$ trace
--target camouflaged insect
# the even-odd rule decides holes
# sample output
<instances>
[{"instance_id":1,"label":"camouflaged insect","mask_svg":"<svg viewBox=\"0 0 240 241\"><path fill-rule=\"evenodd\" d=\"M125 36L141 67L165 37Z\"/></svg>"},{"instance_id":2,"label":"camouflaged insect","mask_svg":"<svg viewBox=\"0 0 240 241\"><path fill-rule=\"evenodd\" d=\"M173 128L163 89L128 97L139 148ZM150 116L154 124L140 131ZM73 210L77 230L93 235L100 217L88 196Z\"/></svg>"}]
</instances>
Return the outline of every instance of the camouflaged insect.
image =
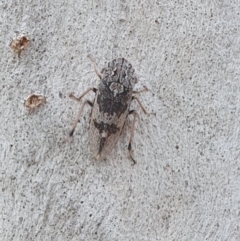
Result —
<instances>
[{"instance_id":1,"label":"camouflaged insect","mask_svg":"<svg viewBox=\"0 0 240 241\"><path fill-rule=\"evenodd\" d=\"M134 117L131 129L130 140L128 145L128 149L130 157L135 165L135 161L132 156L132 142L134 131L134 127L136 119L137 113L135 110L130 110L130 105L133 99L137 100L144 113L148 114L140 102L138 98L134 95L146 90L146 88L141 91L133 91L133 87L137 82L137 78L131 64L125 58L118 58L108 63L108 67L102 70L99 74L94 62L94 68L96 73L101 80L98 89L92 88L88 88L79 98L70 93L70 97L76 100L80 101L84 95L86 95L89 91L93 91L96 93L94 103L87 100L83 103L71 132L69 134L70 138L73 134L85 104L89 104L92 108L89 132L90 148L94 156L98 159L103 159L110 153L120 137L128 115L132 114ZM90 56L88 56L91 60L93 62Z\"/></svg>"}]
</instances>

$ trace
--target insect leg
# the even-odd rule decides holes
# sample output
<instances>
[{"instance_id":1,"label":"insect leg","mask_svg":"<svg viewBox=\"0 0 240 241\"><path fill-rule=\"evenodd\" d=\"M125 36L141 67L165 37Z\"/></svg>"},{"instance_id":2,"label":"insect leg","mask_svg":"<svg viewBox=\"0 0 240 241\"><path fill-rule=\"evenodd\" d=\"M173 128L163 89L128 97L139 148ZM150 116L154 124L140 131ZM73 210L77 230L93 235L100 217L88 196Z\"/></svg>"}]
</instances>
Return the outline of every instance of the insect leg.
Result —
<instances>
[{"instance_id":1,"label":"insect leg","mask_svg":"<svg viewBox=\"0 0 240 241\"><path fill-rule=\"evenodd\" d=\"M130 135L130 141L129 139L128 149L129 155L132 161L133 161L133 165L137 164L136 163L136 162L133 157L132 154L133 153L132 146L132 141L134 136L134 132L135 128L136 118L138 115L137 111L133 110L129 111L129 116L130 114L133 115L134 118L132 123Z\"/></svg>"},{"instance_id":2,"label":"insect leg","mask_svg":"<svg viewBox=\"0 0 240 241\"><path fill-rule=\"evenodd\" d=\"M78 122L82 112L85 105L88 104L91 106L93 106L93 103L89 101L85 100L80 109L77 117L75 121L71 131L70 132L68 136L64 141L65 142L66 142L72 137L75 130L76 126ZM96 93L97 89L95 88L88 88L87 90L82 93L83 94L78 97L74 96L71 92L71 94L69 94L69 97L75 100L80 101L88 92L93 91Z\"/></svg>"},{"instance_id":3,"label":"insect leg","mask_svg":"<svg viewBox=\"0 0 240 241\"><path fill-rule=\"evenodd\" d=\"M66 142L72 137L78 122L79 122L79 120L85 105L88 104L92 107L93 105L93 103L87 100L85 100L81 106L81 107L78 114L73 126L70 132L69 133L68 137L63 141Z\"/></svg>"},{"instance_id":4,"label":"insect leg","mask_svg":"<svg viewBox=\"0 0 240 241\"><path fill-rule=\"evenodd\" d=\"M101 80L102 79L102 75L98 72L96 63L95 62L91 56L90 54L87 56L93 64L94 70L96 74L99 78Z\"/></svg>"},{"instance_id":5,"label":"insect leg","mask_svg":"<svg viewBox=\"0 0 240 241\"><path fill-rule=\"evenodd\" d=\"M82 93L79 97L74 96L71 92L69 95L69 97L77 101L79 101L83 98L81 97L84 97L88 92L93 91L96 93L97 89L95 88L88 88L87 90Z\"/></svg>"},{"instance_id":6,"label":"insect leg","mask_svg":"<svg viewBox=\"0 0 240 241\"><path fill-rule=\"evenodd\" d=\"M156 116L156 113L150 112L152 113L148 113L144 107L143 106L138 97L134 96L133 95L132 100L136 100L139 105L144 113L148 115L152 115Z\"/></svg>"},{"instance_id":7,"label":"insect leg","mask_svg":"<svg viewBox=\"0 0 240 241\"><path fill-rule=\"evenodd\" d=\"M147 87L145 85L144 88L138 91L133 91L133 94L139 94L143 92L148 91Z\"/></svg>"}]
</instances>

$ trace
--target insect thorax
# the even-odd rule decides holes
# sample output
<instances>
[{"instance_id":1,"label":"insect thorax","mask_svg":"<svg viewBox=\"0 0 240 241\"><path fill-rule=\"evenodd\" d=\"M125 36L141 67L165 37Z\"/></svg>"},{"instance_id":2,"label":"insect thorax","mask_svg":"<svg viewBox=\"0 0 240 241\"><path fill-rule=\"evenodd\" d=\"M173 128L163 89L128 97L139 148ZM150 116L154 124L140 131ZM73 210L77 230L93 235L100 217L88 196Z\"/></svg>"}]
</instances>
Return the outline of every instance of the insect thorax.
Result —
<instances>
[{"instance_id":1,"label":"insect thorax","mask_svg":"<svg viewBox=\"0 0 240 241\"><path fill-rule=\"evenodd\" d=\"M108 68L104 69L102 82L107 85L112 92L114 96L119 95L123 93L128 91L132 91L132 90L134 86L137 82L137 78L135 74L135 70L133 69L131 64L126 60L123 58L118 58L108 63Z\"/></svg>"},{"instance_id":2,"label":"insect thorax","mask_svg":"<svg viewBox=\"0 0 240 241\"><path fill-rule=\"evenodd\" d=\"M114 115L118 117L128 111L129 106L131 102L133 88L137 80L134 70L129 62L123 58L118 58L109 63L107 68L104 69L102 82L100 84L98 89L97 102L101 113L107 113L110 117Z\"/></svg>"}]
</instances>

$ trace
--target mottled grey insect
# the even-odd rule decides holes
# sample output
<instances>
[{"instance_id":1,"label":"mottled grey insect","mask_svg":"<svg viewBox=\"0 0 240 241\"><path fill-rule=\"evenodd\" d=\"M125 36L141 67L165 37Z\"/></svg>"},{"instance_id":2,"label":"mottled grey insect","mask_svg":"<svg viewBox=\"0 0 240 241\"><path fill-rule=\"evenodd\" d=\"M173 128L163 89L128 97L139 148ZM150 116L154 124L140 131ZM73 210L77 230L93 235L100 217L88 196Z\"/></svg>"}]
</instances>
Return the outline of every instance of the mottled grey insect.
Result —
<instances>
[{"instance_id":1,"label":"mottled grey insect","mask_svg":"<svg viewBox=\"0 0 240 241\"><path fill-rule=\"evenodd\" d=\"M77 118L71 131L70 131L68 139L73 135L75 129L85 105L88 104L92 107L89 132L90 148L94 156L98 159L103 159L109 154L119 139L126 121L128 115L130 114L134 117L131 129L130 138L128 146L129 155L133 162L136 163L132 155L132 142L137 113L135 110L130 110L130 105L132 100L136 100L145 114L156 114L154 113L147 113L138 98L134 95L147 90L146 86L142 91L133 91L133 87L137 82L137 78L131 64L126 59L122 58L114 59L113 61L109 62L107 68L104 68L100 74L97 70L96 65L90 56L88 56L94 64L94 69L97 75L101 80L99 84L98 89L94 88L88 88L80 97L76 97L72 94L69 96L79 102L88 92L93 91L96 93L94 103L88 100L84 101L81 107Z\"/></svg>"}]
</instances>

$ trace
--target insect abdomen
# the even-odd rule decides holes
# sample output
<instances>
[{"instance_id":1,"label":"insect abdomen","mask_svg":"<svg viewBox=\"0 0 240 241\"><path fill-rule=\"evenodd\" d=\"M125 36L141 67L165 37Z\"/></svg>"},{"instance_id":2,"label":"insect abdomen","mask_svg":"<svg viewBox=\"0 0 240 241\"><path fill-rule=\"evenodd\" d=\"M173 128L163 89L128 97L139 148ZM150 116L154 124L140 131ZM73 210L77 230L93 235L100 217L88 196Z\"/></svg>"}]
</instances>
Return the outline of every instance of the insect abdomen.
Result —
<instances>
[{"instance_id":1,"label":"insect abdomen","mask_svg":"<svg viewBox=\"0 0 240 241\"><path fill-rule=\"evenodd\" d=\"M92 113L90 127L90 147L93 155L99 159L103 159L107 154L109 154L119 139L126 119L129 111L129 105L130 107L132 93L128 92L121 96L113 96L112 92L109 89L107 95L106 92L108 87L101 83L95 100L94 107ZM102 93L103 90L104 96Z\"/></svg>"}]
</instances>

